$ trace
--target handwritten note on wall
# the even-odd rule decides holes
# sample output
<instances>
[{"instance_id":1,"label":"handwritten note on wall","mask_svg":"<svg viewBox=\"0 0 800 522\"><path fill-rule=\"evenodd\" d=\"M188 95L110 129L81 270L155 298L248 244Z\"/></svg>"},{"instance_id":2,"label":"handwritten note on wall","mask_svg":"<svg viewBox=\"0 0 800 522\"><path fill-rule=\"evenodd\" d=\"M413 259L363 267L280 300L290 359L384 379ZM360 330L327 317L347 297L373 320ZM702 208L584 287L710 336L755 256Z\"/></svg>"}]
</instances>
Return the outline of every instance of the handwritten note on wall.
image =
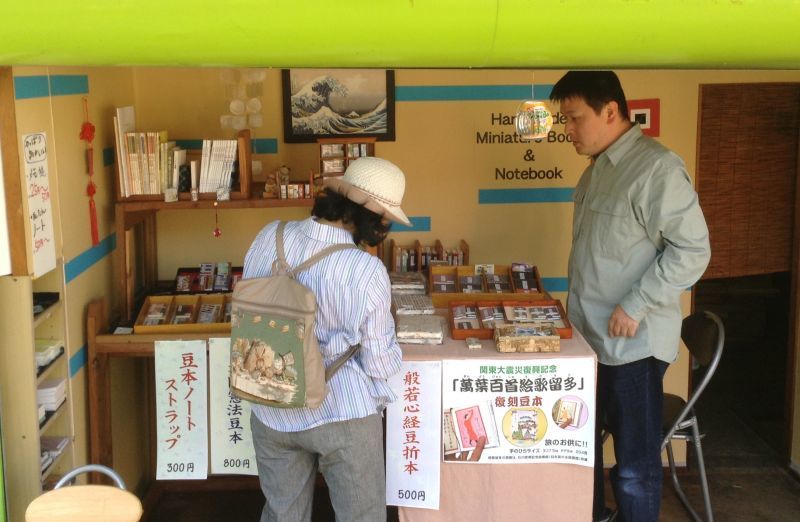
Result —
<instances>
[{"instance_id":1,"label":"handwritten note on wall","mask_svg":"<svg viewBox=\"0 0 800 522\"><path fill-rule=\"evenodd\" d=\"M49 183L47 157L47 141L46 134L42 132L23 135L23 145L24 163L28 202L28 216L31 228L31 246L34 263L34 276L41 276L56 267L55 246Z\"/></svg>"}]
</instances>

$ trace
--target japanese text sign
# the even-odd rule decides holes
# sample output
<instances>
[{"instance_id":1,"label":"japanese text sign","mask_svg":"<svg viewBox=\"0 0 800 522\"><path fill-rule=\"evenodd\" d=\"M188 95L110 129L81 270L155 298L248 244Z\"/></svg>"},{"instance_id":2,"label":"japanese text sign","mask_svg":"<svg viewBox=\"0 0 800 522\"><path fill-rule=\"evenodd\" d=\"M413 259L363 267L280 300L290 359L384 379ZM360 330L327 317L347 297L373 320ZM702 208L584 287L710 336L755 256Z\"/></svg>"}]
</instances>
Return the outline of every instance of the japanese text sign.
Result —
<instances>
[{"instance_id":1,"label":"japanese text sign","mask_svg":"<svg viewBox=\"0 0 800 522\"><path fill-rule=\"evenodd\" d=\"M26 134L22 137L23 147L25 181L27 194L27 208L29 224L34 276L41 276L56 267L55 245L51 205L51 196L48 172L47 141L45 132Z\"/></svg>"},{"instance_id":2,"label":"japanese text sign","mask_svg":"<svg viewBox=\"0 0 800 522\"><path fill-rule=\"evenodd\" d=\"M207 409L207 387L208 373L205 340L184 341L173 341L155 341L156 428L157 446L157 464L156 479L203 479L207 478L208 458Z\"/></svg>"},{"instance_id":3,"label":"japanese text sign","mask_svg":"<svg viewBox=\"0 0 800 522\"><path fill-rule=\"evenodd\" d=\"M255 453L250 426L250 403L237 397L230 392L229 382L230 370L230 338L210 338L208 342L209 346L210 404L211 473L220 474L234 474L257 475Z\"/></svg>"},{"instance_id":4,"label":"japanese text sign","mask_svg":"<svg viewBox=\"0 0 800 522\"><path fill-rule=\"evenodd\" d=\"M592 357L575 358L501 359L444 360L442 368L442 441L445 461L491 463L522 463L543 462L576 464L590 467L594 465L595 369Z\"/></svg>"},{"instance_id":5,"label":"japanese text sign","mask_svg":"<svg viewBox=\"0 0 800 522\"><path fill-rule=\"evenodd\" d=\"M401 506L434 509L439 509L440 449L441 418L439 414L441 402L441 361L404 361L401 370L388 381L398 398L387 407L386 422L387 504Z\"/></svg>"}]
</instances>

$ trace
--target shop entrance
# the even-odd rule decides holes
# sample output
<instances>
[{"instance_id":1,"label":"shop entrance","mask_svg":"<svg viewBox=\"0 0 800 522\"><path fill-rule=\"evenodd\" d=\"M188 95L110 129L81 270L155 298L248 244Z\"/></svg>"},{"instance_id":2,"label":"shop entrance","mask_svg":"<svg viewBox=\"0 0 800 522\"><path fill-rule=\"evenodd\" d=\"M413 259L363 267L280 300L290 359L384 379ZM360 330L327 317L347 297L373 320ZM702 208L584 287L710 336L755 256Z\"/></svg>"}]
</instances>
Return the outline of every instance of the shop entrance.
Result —
<instances>
[{"instance_id":1,"label":"shop entrance","mask_svg":"<svg viewBox=\"0 0 800 522\"><path fill-rule=\"evenodd\" d=\"M797 259L793 256L797 243L796 219L798 159L798 129L800 125L800 84L734 84L702 85L700 95L697 166L697 189L710 232L712 257L708 270L694 290L694 308L712 310L721 317L727 331L725 351L719 368L698 408L709 432L708 443L720 446L710 448L711 463L718 457L721 465L763 460L768 454L785 459L789 449L792 396L795 378L791 369L796 355L791 345L798 328L792 312L797 299ZM753 449L758 445L765 449L764 453Z\"/></svg>"}]
</instances>

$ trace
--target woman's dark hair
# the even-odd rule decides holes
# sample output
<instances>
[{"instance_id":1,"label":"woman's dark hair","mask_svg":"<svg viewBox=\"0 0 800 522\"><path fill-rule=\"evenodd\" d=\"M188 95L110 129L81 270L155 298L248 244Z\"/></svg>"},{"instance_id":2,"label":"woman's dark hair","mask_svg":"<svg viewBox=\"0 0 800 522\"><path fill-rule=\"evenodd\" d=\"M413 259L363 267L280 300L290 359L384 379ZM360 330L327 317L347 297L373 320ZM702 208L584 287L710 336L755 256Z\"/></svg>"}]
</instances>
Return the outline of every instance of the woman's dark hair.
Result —
<instances>
[{"instance_id":1,"label":"woman's dark hair","mask_svg":"<svg viewBox=\"0 0 800 522\"><path fill-rule=\"evenodd\" d=\"M553 86L549 100L559 103L568 98L581 98L593 109L596 114L600 114L603 106L612 101L617 102L620 114L625 119L629 118L627 104L623 90L617 75L612 71L569 71Z\"/></svg>"},{"instance_id":2,"label":"woman's dark hair","mask_svg":"<svg viewBox=\"0 0 800 522\"><path fill-rule=\"evenodd\" d=\"M376 246L385 239L391 227L391 223L386 223L380 215L328 188L324 188L317 196L312 211L313 216L330 221L341 221L345 224L352 224L355 229L353 238L356 245L364 243L370 246Z\"/></svg>"}]
</instances>

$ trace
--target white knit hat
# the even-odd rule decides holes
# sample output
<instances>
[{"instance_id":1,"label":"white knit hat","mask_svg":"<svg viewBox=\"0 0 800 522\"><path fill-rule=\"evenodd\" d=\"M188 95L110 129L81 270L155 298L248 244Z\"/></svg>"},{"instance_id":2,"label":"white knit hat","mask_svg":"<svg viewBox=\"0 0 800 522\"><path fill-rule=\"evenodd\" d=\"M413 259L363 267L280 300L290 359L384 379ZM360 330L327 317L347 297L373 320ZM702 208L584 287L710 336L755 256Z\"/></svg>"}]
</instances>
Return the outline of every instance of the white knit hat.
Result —
<instances>
[{"instance_id":1,"label":"white knit hat","mask_svg":"<svg viewBox=\"0 0 800 522\"><path fill-rule=\"evenodd\" d=\"M343 177L325 178L324 185L372 211L389 219L410 226L410 222L400 207L405 188L405 177L402 171L394 164L384 159L375 157L362 157L350 163Z\"/></svg>"}]
</instances>

